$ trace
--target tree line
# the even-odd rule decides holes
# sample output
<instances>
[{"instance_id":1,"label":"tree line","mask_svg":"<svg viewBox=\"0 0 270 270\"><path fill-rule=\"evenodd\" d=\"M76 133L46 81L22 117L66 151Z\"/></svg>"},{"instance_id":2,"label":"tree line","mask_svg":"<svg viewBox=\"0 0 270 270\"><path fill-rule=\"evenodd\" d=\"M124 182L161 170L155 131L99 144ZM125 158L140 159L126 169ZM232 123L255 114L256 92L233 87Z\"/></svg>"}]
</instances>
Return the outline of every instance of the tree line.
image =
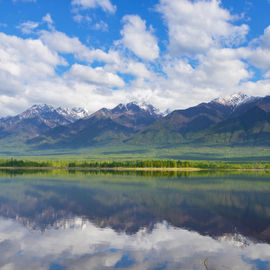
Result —
<instances>
[{"instance_id":1,"label":"tree line","mask_svg":"<svg viewBox=\"0 0 270 270\"><path fill-rule=\"evenodd\" d=\"M0 167L19 167L48 168L64 168L68 169L83 168L188 168L211 169L270 169L270 163L255 163L235 164L222 162L206 161L196 161L174 160L148 160L114 161L77 161L49 160L45 161L37 160L22 160L12 158L8 159L0 159Z\"/></svg>"}]
</instances>

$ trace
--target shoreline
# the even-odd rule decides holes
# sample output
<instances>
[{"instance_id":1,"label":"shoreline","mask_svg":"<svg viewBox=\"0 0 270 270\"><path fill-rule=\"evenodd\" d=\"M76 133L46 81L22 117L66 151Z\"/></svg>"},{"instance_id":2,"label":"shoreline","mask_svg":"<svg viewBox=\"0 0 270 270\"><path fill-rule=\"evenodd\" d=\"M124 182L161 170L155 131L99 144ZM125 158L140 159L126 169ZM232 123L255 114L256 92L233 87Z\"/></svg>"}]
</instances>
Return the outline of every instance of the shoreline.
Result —
<instances>
[{"instance_id":1,"label":"shoreline","mask_svg":"<svg viewBox=\"0 0 270 270\"><path fill-rule=\"evenodd\" d=\"M0 167L0 170L50 170L57 170L76 171L200 171L205 169L197 168L150 168L152 167L146 168L135 168L115 167L112 168L108 167L99 168L97 167L90 168L80 167Z\"/></svg>"},{"instance_id":2,"label":"shoreline","mask_svg":"<svg viewBox=\"0 0 270 270\"><path fill-rule=\"evenodd\" d=\"M213 168L196 168L192 167L186 168L166 168L144 167L137 168L117 167L104 167L100 168L96 167L87 167L89 168L83 167L17 167L13 166L15 167L0 167L0 170L30 170L51 171L55 170L76 171L155 171L174 172L172 171L181 172L186 172L207 171L270 171L270 169L258 168L229 168L225 169Z\"/></svg>"}]
</instances>

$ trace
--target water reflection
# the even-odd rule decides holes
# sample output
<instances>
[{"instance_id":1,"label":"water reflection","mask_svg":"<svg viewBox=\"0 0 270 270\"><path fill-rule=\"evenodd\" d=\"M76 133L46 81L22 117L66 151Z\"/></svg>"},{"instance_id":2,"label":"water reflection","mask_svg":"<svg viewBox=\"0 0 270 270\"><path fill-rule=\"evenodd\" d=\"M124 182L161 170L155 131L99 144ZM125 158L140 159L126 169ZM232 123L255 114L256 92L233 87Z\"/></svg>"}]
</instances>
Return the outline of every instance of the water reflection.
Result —
<instances>
[{"instance_id":1,"label":"water reflection","mask_svg":"<svg viewBox=\"0 0 270 270\"><path fill-rule=\"evenodd\" d=\"M160 177L131 175L125 173L121 175L107 172L88 172L65 174L58 172L37 172L33 174L26 172L8 175L3 172L0 179L0 269L207 269L270 269L270 179L268 174L246 174L236 173L213 175L198 173L180 177L164 175Z\"/></svg>"},{"instance_id":2,"label":"water reflection","mask_svg":"<svg viewBox=\"0 0 270 270\"><path fill-rule=\"evenodd\" d=\"M132 235L128 235L124 233L117 233L109 228L102 229L89 222L78 218L66 222L56 229L52 229L42 233L38 231L31 232L21 225L11 220L0 219L0 250L1 254L0 265L4 269L104 269L204 269L206 264L208 269L260 269L260 265L264 265L267 270L270 266L270 246L266 244L253 243L246 240L244 246L232 237L228 236L218 240L189 231L170 226L165 223L157 223L151 231L143 229Z\"/></svg>"}]
</instances>

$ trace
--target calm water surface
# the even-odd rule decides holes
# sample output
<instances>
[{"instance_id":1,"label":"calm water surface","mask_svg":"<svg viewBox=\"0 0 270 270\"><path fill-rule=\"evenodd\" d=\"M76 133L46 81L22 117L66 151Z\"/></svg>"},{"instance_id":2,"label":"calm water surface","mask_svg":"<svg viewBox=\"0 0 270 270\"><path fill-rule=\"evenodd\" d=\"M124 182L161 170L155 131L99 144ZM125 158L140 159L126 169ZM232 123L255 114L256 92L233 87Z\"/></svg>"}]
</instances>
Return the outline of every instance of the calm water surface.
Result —
<instances>
[{"instance_id":1,"label":"calm water surface","mask_svg":"<svg viewBox=\"0 0 270 270\"><path fill-rule=\"evenodd\" d=\"M8 172L0 171L0 269L41 269L52 270L75 269L99 270L106 269L178 269L217 269L270 269L270 175L266 173L223 173L215 174L206 172L189 174L171 173L143 173L127 172L119 174L96 172L78 172L74 173L60 172Z\"/></svg>"}]
</instances>

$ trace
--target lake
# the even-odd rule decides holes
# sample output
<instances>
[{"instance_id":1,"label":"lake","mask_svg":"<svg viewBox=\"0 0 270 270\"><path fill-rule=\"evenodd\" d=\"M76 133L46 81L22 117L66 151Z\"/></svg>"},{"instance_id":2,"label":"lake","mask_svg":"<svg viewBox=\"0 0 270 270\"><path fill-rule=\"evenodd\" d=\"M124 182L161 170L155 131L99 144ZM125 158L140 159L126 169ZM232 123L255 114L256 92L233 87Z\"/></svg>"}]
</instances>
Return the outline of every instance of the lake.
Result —
<instances>
[{"instance_id":1,"label":"lake","mask_svg":"<svg viewBox=\"0 0 270 270\"><path fill-rule=\"evenodd\" d=\"M156 270L171 269L200 269L204 270L233 269L270 269L270 173L264 172L171 172L107 172L25 171L0 171L0 269L44 269L53 270L76 269L98 270L107 269L152 269Z\"/></svg>"}]
</instances>

